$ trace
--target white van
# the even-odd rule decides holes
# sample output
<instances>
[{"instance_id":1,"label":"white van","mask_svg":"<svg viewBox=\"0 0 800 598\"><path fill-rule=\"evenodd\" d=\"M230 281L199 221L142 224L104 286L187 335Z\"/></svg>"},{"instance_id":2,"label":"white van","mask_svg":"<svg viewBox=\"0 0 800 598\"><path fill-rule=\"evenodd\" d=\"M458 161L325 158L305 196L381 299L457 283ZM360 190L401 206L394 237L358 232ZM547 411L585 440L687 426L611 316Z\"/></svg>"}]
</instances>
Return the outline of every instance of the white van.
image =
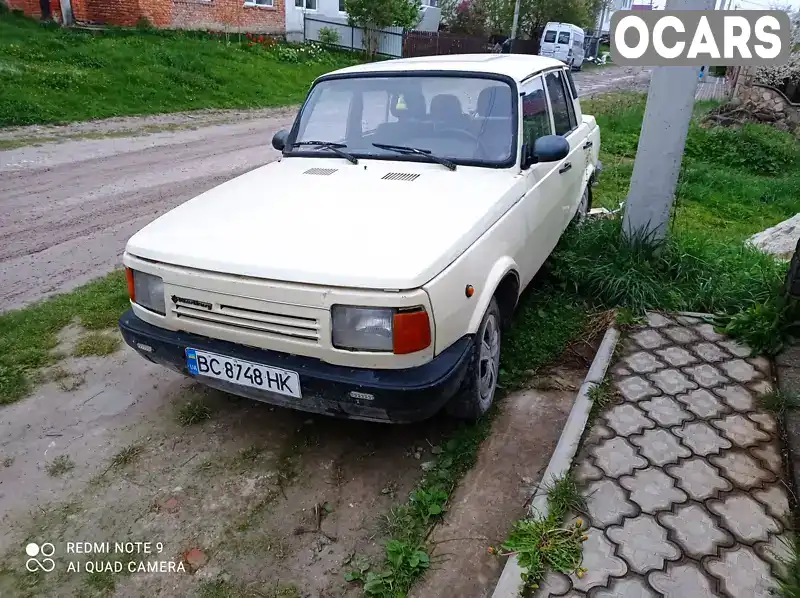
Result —
<instances>
[{"instance_id":1,"label":"white van","mask_svg":"<svg viewBox=\"0 0 800 598\"><path fill-rule=\"evenodd\" d=\"M540 46L540 55L557 59L565 63L575 70L581 70L585 55L584 44L585 32L579 27L570 23L549 22L545 27Z\"/></svg>"}]
</instances>

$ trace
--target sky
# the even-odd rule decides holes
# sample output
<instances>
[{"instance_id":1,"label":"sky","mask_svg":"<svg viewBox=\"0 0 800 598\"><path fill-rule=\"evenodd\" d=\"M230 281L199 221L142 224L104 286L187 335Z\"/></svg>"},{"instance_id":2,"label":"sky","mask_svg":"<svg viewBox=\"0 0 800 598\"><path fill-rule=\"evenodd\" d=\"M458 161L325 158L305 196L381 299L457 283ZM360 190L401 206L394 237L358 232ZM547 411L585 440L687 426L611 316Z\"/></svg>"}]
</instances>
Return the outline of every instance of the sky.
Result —
<instances>
[{"instance_id":1,"label":"sky","mask_svg":"<svg viewBox=\"0 0 800 598\"><path fill-rule=\"evenodd\" d=\"M789 4L796 10L800 10L800 0L731 0L731 6L733 7L738 4L741 10L750 10L769 9L772 4ZM667 0L654 0L653 3L654 8L663 9ZM634 0L634 4L646 4L645 0Z\"/></svg>"}]
</instances>

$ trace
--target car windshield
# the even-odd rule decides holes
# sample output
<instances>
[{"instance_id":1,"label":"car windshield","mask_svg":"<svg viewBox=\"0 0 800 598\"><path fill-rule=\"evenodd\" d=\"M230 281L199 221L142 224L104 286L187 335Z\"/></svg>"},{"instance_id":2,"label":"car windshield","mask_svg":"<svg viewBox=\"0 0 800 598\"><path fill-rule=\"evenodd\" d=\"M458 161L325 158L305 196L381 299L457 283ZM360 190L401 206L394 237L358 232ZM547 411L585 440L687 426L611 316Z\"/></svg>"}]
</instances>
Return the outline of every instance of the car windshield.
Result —
<instances>
[{"instance_id":1,"label":"car windshield","mask_svg":"<svg viewBox=\"0 0 800 598\"><path fill-rule=\"evenodd\" d=\"M349 77L324 80L315 85L302 110L296 138L290 140L291 150L297 153L314 152L330 154L327 150L293 145L311 141L321 141L342 144L351 155L366 158L390 158L396 160L431 161L422 153L400 152L373 144L417 149L433 156L457 163L493 166L507 164L515 158L516 104L511 100L514 96L509 85L501 80L475 76L424 76L405 75Z\"/></svg>"}]
</instances>

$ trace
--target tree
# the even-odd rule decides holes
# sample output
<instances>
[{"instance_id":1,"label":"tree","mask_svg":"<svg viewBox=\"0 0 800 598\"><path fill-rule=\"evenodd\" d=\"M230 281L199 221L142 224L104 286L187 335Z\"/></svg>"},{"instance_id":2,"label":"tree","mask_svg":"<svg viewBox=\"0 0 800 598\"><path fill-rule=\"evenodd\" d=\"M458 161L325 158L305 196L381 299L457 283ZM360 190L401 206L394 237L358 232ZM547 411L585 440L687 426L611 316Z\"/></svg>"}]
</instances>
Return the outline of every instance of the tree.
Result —
<instances>
[{"instance_id":1,"label":"tree","mask_svg":"<svg viewBox=\"0 0 800 598\"><path fill-rule=\"evenodd\" d=\"M378 39L377 34L379 29L396 26L406 29L412 29L418 25L420 18L419 0L345 0L345 9L348 14L349 25L363 30L365 52L369 58L373 58L377 50Z\"/></svg>"},{"instance_id":2,"label":"tree","mask_svg":"<svg viewBox=\"0 0 800 598\"><path fill-rule=\"evenodd\" d=\"M449 30L454 33L478 37L482 37L486 34L487 16L480 1L472 0L462 0L456 7L454 15L450 23Z\"/></svg>"}]
</instances>

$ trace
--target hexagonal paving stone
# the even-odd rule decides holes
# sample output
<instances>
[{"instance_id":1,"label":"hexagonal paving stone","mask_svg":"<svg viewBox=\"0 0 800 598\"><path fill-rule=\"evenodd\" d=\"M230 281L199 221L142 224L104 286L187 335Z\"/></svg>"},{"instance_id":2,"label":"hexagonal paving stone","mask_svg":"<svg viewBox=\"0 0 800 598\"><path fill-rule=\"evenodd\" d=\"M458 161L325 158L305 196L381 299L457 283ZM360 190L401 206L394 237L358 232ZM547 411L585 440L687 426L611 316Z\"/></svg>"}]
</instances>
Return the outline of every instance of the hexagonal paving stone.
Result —
<instances>
[{"instance_id":1,"label":"hexagonal paving stone","mask_svg":"<svg viewBox=\"0 0 800 598\"><path fill-rule=\"evenodd\" d=\"M733 550L724 552L719 558L710 559L706 566L708 571L720 578L722 587L734 598L768 598L773 595L770 590L775 585L771 578L771 573L767 564L754 553L749 547L739 546Z\"/></svg>"},{"instance_id":2,"label":"hexagonal paving stone","mask_svg":"<svg viewBox=\"0 0 800 598\"><path fill-rule=\"evenodd\" d=\"M616 365L611 371L612 376L619 378L626 377L631 375L634 373L630 370L620 365Z\"/></svg>"},{"instance_id":3,"label":"hexagonal paving stone","mask_svg":"<svg viewBox=\"0 0 800 598\"><path fill-rule=\"evenodd\" d=\"M714 426L721 430L727 438L740 447L746 447L770 440L770 436L758 428L755 423L741 414L735 414L716 421L712 422Z\"/></svg>"},{"instance_id":4,"label":"hexagonal paving stone","mask_svg":"<svg viewBox=\"0 0 800 598\"><path fill-rule=\"evenodd\" d=\"M640 448L640 452L652 463L659 466L676 461L680 458L689 457L691 454L689 450L681 445L675 436L663 429L647 430L640 436L631 437L631 442Z\"/></svg>"},{"instance_id":5,"label":"hexagonal paving stone","mask_svg":"<svg viewBox=\"0 0 800 598\"><path fill-rule=\"evenodd\" d=\"M754 548L755 552L764 560L769 563L773 572L777 575L785 575L787 571L786 563L791 562L792 552L792 541L788 535L771 535L769 541L761 543L755 543Z\"/></svg>"},{"instance_id":6,"label":"hexagonal paving stone","mask_svg":"<svg viewBox=\"0 0 800 598\"><path fill-rule=\"evenodd\" d=\"M774 443L771 443L751 449L752 454L756 457L762 460L773 473L780 475L783 469L783 459Z\"/></svg>"},{"instance_id":7,"label":"hexagonal paving stone","mask_svg":"<svg viewBox=\"0 0 800 598\"><path fill-rule=\"evenodd\" d=\"M628 501L622 489L611 479L601 479L590 484L586 490L587 508L594 527L604 528L613 523L618 523L622 518L634 515L637 511L636 507Z\"/></svg>"},{"instance_id":8,"label":"hexagonal paving stone","mask_svg":"<svg viewBox=\"0 0 800 598\"><path fill-rule=\"evenodd\" d=\"M578 460L578 461L574 468L573 473L575 480L582 484L599 479L603 477L603 472L591 463L588 457L584 456Z\"/></svg>"},{"instance_id":9,"label":"hexagonal paving stone","mask_svg":"<svg viewBox=\"0 0 800 598\"><path fill-rule=\"evenodd\" d=\"M683 503L687 498L687 494L675 487L675 481L659 469L650 467L646 469L635 472L633 476L622 477L619 481L622 486L630 492L631 500L638 504L642 511L651 514L658 510L670 508L673 503Z\"/></svg>"},{"instance_id":10,"label":"hexagonal paving stone","mask_svg":"<svg viewBox=\"0 0 800 598\"><path fill-rule=\"evenodd\" d=\"M613 437L615 435L613 431L600 424L594 424L590 430L585 440L584 447L587 447L591 445L596 444L605 439Z\"/></svg>"},{"instance_id":11,"label":"hexagonal paving stone","mask_svg":"<svg viewBox=\"0 0 800 598\"><path fill-rule=\"evenodd\" d=\"M682 367L689 364L697 362L698 358L682 347L676 346L672 346L655 351L655 353L668 364L674 367Z\"/></svg>"},{"instance_id":12,"label":"hexagonal paving stone","mask_svg":"<svg viewBox=\"0 0 800 598\"><path fill-rule=\"evenodd\" d=\"M750 496L739 494L727 496L721 500L712 499L708 504L708 508L714 513L720 516L727 530L734 534L739 540L744 542L767 541L770 533L776 533L780 531L780 527L774 519L768 515L764 507Z\"/></svg>"},{"instance_id":13,"label":"hexagonal paving stone","mask_svg":"<svg viewBox=\"0 0 800 598\"><path fill-rule=\"evenodd\" d=\"M609 527L606 532L610 540L618 545L618 552L627 562L633 571L644 575L650 570L663 568L665 561L671 561L680 558L680 552L678 548L667 540L667 531L652 517L648 515L642 515L632 519L626 519L621 527L617 526Z\"/></svg>"},{"instance_id":14,"label":"hexagonal paving stone","mask_svg":"<svg viewBox=\"0 0 800 598\"><path fill-rule=\"evenodd\" d=\"M762 490L757 490L752 493L754 497L767 507L768 513L786 525L789 521L790 515L790 509L788 495L784 487L776 484Z\"/></svg>"},{"instance_id":15,"label":"hexagonal paving stone","mask_svg":"<svg viewBox=\"0 0 800 598\"><path fill-rule=\"evenodd\" d=\"M552 571L548 571L543 581L539 585L539 589L536 593L536 598L548 598L558 596L562 596L571 589L570 579L566 575Z\"/></svg>"},{"instance_id":16,"label":"hexagonal paving stone","mask_svg":"<svg viewBox=\"0 0 800 598\"><path fill-rule=\"evenodd\" d=\"M691 349L696 353L705 361L711 363L716 363L726 359L730 359L730 355L724 351L716 344L708 342L703 342L692 346Z\"/></svg>"},{"instance_id":17,"label":"hexagonal paving stone","mask_svg":"<svg viewBox=\"0 0 800 598\"><path fill-rule=\"evenodd\" d=\"M725 340L726 337L722 334L716 332L711 324L705 323L694 326L694 330L704 338L707 340L714 342L721 341Z\"/></svg>"},{"instance_id":18,"label":"hexagonal paving stone","mask_svg":"<svg viewBox=\"0 0 800 598\"><path fill-rule=\"evenodd\" d=\"M688 328L682 327L671 327L662 329L661 332L677 343L686 344L698 340L698 336Z\"/></svg>"},{"instance_id":19,"label":"hexagonal paving stone","mask_svg":"<svg viewBox=\"0 0 800 598\"><path fill-rule=\"evenodd\" d=\"M697 389L686 394L678 395L676 399L686 405L688 409L696 415L704 419L716 417L726 410L726 406L714 395L709 391L705 389Z\"/></svg>"},{"instance_id":20,"label":"hexagonal paving stone","mask_svg":"<svg viewBox=\"0 0 800 598\"><path fill-rule=\"evenodd\" d=\"M658 571L650 574L647 579L652 587L663 594L665 598L717 598L717 594L713 592L711 582L700 570L697 565L690 563L680 565L669 565L665 572Z\"/></svg>"},{"instance_id":21,"label":"hexagonal paving stone","mask_svg":"<svg viewBox=\"0 0 800 598\"><path fill-rule=\"evenodd\" d=\"M749 359L747 361L763 374L768 375L771 373L771 365L769 360L762 356L757 356Z\"/></svg>"},{"instance_id":22,"label":"hexagonal paving stone","mask_svg":"<svg viewBox=\"0 0 800 598\"><path fill-rule=\"evenodd\" d=\"M617 381L617 386L623 397L629 401L636 401L643 398L660 394L660 392L647 380L639 376L631 376Z\"/></svg>"},{"instance_id":23,"label":"hexagonal paving stone","mask_svg":"<svg viewBox=\"0 0 800 598\"><path fill-rule=\"evenodd\" d=\"M651 380L666 394L674 395L688 391L697 388L697 384L689 379L680 371L676 369L666 369L650 376Z\"/></svg>"},{"instance_id":24,"label":"hexagonal paving stone","mask_svg":"<svg viewBox=\"0 0 800 598\"><path fill-rule=\"evenodd\" d=\"M673 430L674 434L683 439L683 444L689 447L697 456L704 456L719 453L721 450L731 448L731 443L705 422L692 422L684 425L683 428L677 428Z\"/></svg>"},{"instance_id":25,"label":"hexagonal paving stone","mask_svg":"<svg viewBox=\"0 0 800 598\"><path fill-rule=\"evenodd\" d=\"M720 395L730 407L739 411L748 411L755 408L755 399L751 392L742 386L738 385L730 385L715 389L716 394Z\"/></svg>"},{"instance_id":26,"label":"hexagonal paving stone","mask_svg":"<svg viewBox=\"0 0 800 598\"><path fill-rule=\"evenodd\" d=\"M644 580L639 578L624 578L613 580L609 588L598 591L594 594L594 598L658 598L656 594L649 588Z\"/></svg>"},{"instance_id":27,"label":"hexagonal paving stone","mask_svg":"<svg viewBox=\"0 0 800 598\"><path fill-rule=\"evenodd\" d=\"M588 570L583 577L579 579L573 574L570 578L574 589L585 592L592 588L600 586L606 586L610 577L620 577L626 574L628 570L627 566L623 560L614 555L614 546L604 535L602 531L596 528L590 528L587 532L588 539L583 544L583 567Z\"/></svg>"},{"instance_id":28,"label":"hexagonal paving stone","mask_svg":"<svg viewBox=\"0 0 800 598\"><path fill-rule=\"evenodd\" d=\"M658 348L668 343L666 339L654 329L646 329L629 336L632 340L644 349L653 349Z\"/></svg>"},{"instance_id":29,"label":"hexagonal paving stone","mask_svg":"<svg viewBox=\"0 0 800 598\"><path fill-rule=\"evenodd\" d=\"M685 370L693 380L703 387L710 388L729 381L726 377L721 374L717 368L708 363L704 363L699 365L686 368Z\"/></svg>"},{"instance_id":30,"label":"hexagonal paving stone","mask_svg":"<svg viewBox=\"0 0 800 598\"><path fill-rule=\"evenodd\" d=\"M637 373L650 373L667 366L659 360L649 352L640 351L625 357L622 361L633 371Z\"/></svg>"},{"instance_id":31,"label":"hexagonal paving stone","mask_svg":"<svg viewBox=\"0 0 800 598\"><path fill-rule=\"evenodd\" d=\"M614 407L606 412L603 417L607 422L609 427L615 431L620 435L627 436L631 434L638 433L645 429L650 429L655 427L655 423L644 415L642 412L631 404L625 403Z\"/></svg>"},{"instance_id":32,"label":"hexagonal paving stone","mask_svg":"<svg viewBox=\"0 0 800 598\"><path fill-rule=\"evenodd\" d=\"M699 458L695 458L674 466L668 466L666 469L669 474L677 479L677 485L688 493L691 498L698 501L702 501L721 491L728 491L732 489L730 482L720 476L716 469L704 460Z\"/></svg>"},{"instance_id":33,"label":"hexagonal paving stone","mask_svg":"<svg viewBox=\"0 0 800 598\"><path fill-rule=\"evenodd\" d=\"M754 421L766 432L771 434L777 431L777 425L774 416L768 413L752 413L748 414L748 418Z\"/></svg>"},{"instance_id":34,"label":"hexagonal paving stone","mask_svg":"<svg viewBox=\"0 0 800 598\"><path fill-rule=\"evenodd\" d=\"M673 399L666 396L659 396L648 400L639 402L638 405L647 412L648 417L662 426L670 426L679 425L687 420L692 419L692 415L682 408L682 406Z\"/></svg>"},{"instance_id":35,"label":"hexagonal paving stone","mask_svg":"<svg viewBox=\"0 0 800 598\"><path fill-rule=\"evenodd\" d=\"M733 360L721 363L720 366L729 377L739 382L745 383L754 380L762 375L751 365L742 359Z\"/></svg>"},{"instance_id":36,"label":"hexagonal paving stone","mask_svg":"<svg viewBox=\"0 0 800 598\"><path fill-rule=\"evenodd\" d=\"M612 477L617 477L621 475L631 474L634 470L643 468L647 465L647 461L636 453L633 447L623 438L616 437L609 440L604 441L591 449L596 465L600 468L608 475Z\"/></svg>"},{"instance_id":37,"label":"hexagonal paving stone","mask_svg":"<svg viewBox=\"0 0 800 598\"><path fill-rule=\"evenodd\" d=\"M672 325L673 323L670 319L663 315L656 312L647 312L646 316L647 320L648 326L655 328Z\"/></svg>"},{"instance_id":38,"label":"hexagonal paving stone","mask_svg":"<svg viewBox=\"0 0 800 598\"><path fill-rule=\"evenodd\" d=\"M760 463L744 452L740 451L728 451L719 456L714 456L710 458L711 462L715 465L720 468L722 474L730 480L745 489L749 489L760 485L765 482L770 482L774 480L775 476L772 472L764 468Z\"/></svg>"},{"instance_id":39,"label":"hexagonal paving stone","mask_svg":"<svg viewBox=\"0 0 800 598\"><path fill-rule=\"evenodd\" d=\"M749 357L752 353L751 348L744 344L739 343L735 341L730 340L726 340L718 343L729 352L737 357L744 358Z\"/></svg>"},{"instance_id":40,"label":"hexagonal paving stone","mask_svg":"<svg viewBox=\"0 0 800 598\"><path fill-rule=\"evenodd\" d=\"M774 389L772 385L768 380L760 380L760 381L753 383L749 385L751 391L755 393L757 397L770 392Z\"/></svg>"},{"instance_id":41,"label":"hexagonal paving stone","mask_svg":"<svg viewBox=\"0 0 800 598\"><path fill-rule=\"evenodd\" d=\"M677 508L676 514L666 513L661 515L659 520L665 526L673 530L675 539L685 554L698 560L704 556L716 554L719 546L732 544L732 537L719 528L705 509L698 504L690 503Z\"/></svg>"}]
</instances>

